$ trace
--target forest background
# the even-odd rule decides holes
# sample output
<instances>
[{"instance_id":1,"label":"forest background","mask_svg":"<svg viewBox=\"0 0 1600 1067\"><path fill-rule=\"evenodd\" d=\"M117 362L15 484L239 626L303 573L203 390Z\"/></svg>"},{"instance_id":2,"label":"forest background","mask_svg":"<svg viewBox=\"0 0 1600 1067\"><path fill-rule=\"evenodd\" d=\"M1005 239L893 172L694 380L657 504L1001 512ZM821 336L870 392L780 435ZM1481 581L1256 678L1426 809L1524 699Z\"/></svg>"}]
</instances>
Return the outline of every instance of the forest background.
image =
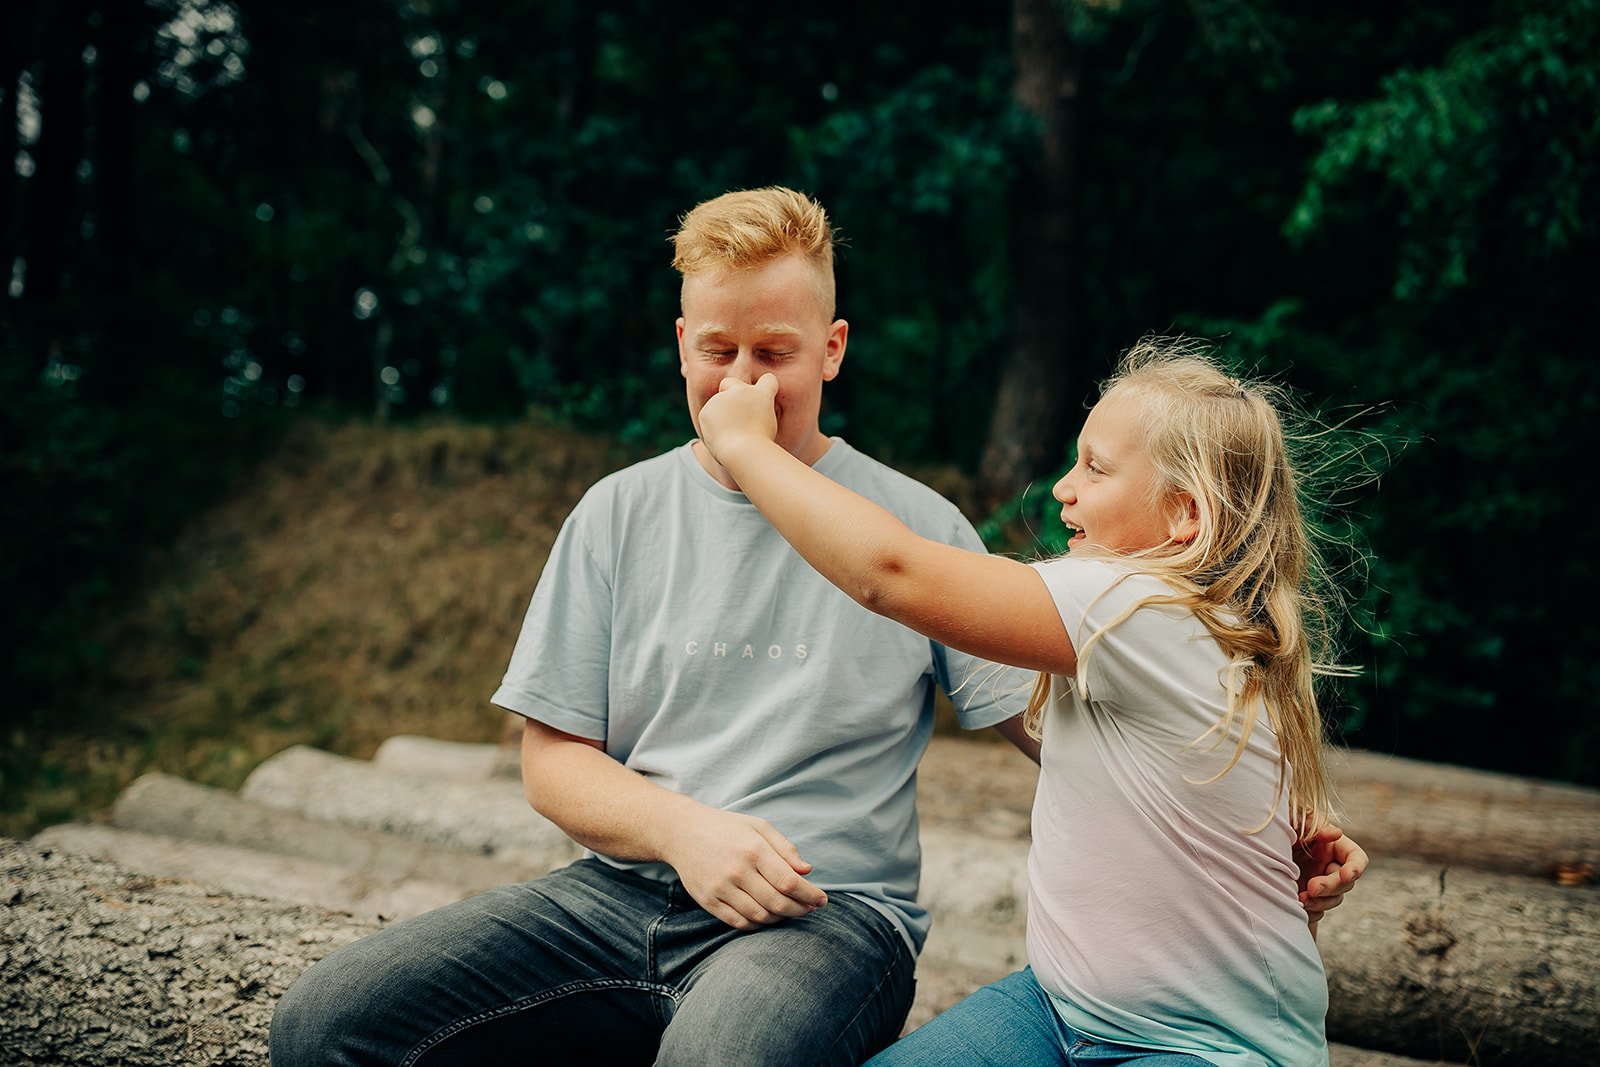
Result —
<instances>
[{"instance_id":1,"label":"forest background","mask_svg":"<svg viewBox=\"0 0 1600 1067\"><path fill-rule=\"evenodd\" d=\"M929 14L907 5L821 2L784 12L718 3L411 0L40 0L10 9L0 38L0 304L0 831L17 833L101 805L136 773L158 766L224 785L295 740L360 751L383 729L493 736L483 702L503 664L550 532L586 482L614 465L688 436L671 330L678 299L666 238L685 209L727 189L781 183L817 195L841 230L840 313L852 322L850 361L828 395L823 428L950 491L1000 550L1047 551L1060 543L1047 495L1096 380L1141 335L1180 332L1215 339L1229 358L1294 388L1311 409L1358 432L1357 488L1343 496L1361 554L1347 658L1363 671L1328 707L1337 738L1381 751L1600 785L1592 473L1600 416L1591 323L1600 219L1600 1L1435 0L1308 5L1281 0L977 0ZM368 616L294 616L318 596L369 604ZM303 516L313 491L342 516L319 527ZM502 561L474 612L459 592ZM262 562L269 537L299 563L276 572Z\"/></svg>"}]
</instances>

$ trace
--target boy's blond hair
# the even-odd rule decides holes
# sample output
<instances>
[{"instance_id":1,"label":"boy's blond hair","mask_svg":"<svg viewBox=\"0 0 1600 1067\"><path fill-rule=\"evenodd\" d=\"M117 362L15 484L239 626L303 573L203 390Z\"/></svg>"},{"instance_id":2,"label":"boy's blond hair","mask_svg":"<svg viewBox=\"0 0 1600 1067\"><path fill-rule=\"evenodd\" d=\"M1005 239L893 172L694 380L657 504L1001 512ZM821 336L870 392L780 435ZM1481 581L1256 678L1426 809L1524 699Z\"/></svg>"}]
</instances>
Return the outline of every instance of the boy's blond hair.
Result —
<instances>
[{"instance_id":1,"label":"boy's blond hair","mask_svg":"<svg viewBox=\"0 0 1600 1067\"><path fill-rule=\"evenodd\" d=\"M701 203L683 217L672 239L675 251L673 266L687 279L692 276L758 268L775 259L788 255L798 255L813 268L816 293L830 323L834 319L835 299L833 256L835 233L824 209L816 200L790 189L775 186L758 189L733 191Z\"/></svg>"}]
</instances>

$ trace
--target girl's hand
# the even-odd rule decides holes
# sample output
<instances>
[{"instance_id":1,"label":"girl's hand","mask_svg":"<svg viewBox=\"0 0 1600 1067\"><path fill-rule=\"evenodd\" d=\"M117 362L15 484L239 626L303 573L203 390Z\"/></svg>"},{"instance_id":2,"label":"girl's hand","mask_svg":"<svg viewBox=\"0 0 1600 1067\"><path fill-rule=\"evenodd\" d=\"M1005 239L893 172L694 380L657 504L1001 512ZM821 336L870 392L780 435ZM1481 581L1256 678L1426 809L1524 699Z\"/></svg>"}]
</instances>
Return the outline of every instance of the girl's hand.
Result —
<instances>
[{"instance_id":1,"label":"girl's hand","mask_svg":"<svg viewBox=\"0 0 1600 1067\"><path fill-rule=\"evenodd\" d=\"M719 463L724 461L725 454L739 439L754 436L766 441L775 440L777 433L775 400L778 389L778 379L774 374L766 373L752 386L730 376L721 381L718 395L711 397L701 408L697 419L702 442Z\"/></svg>"},{"instance_id":2,"label":"girl's hand","mask_svg":"<svg viewBox=\"0 0 1600 1067\"><path fill-rule=\"evenodd\" d=\"M1327 911L1338 906L1368 866L1369 858L1362 847L1342 833L1340 827L1329 824L1313 837L1296 845L1294 856L1299 872L1299 894L1314 935L1318 922Z\"/></svg>"}]
</instances>

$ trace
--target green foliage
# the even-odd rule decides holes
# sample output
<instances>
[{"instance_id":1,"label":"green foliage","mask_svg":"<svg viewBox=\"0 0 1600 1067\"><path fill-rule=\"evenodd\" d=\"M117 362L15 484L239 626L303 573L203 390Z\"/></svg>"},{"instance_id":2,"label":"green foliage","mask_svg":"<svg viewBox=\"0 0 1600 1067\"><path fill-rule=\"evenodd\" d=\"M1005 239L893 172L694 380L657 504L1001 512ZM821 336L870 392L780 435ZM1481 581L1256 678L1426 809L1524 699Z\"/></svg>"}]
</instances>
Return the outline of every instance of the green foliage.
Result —
<instances>
[{"instance_id":1,"label":"green foliage","mask_svg":"<svg viewBox=\"0 0 1600 1067\"><path fill-rule=\"evenodd\" d=\"M1600 389L1589 366L1593 348L1581 289L1600 242L1592 196L1600 183L1600 12L1592 1L1502 6L1491 26L1457 44L1435 65L1404 68L1381 79L1370 99L1309 105L1295 123L1321 140L1304 190L1285 227L1297 246L1324 266L1322 285L1237 331L1237 340L1276 359L1322 395L1393 400L1396 431L1419 440L1366 507L1365 526L1374 555L1357 650L1370 672L1344 721L1354 741L1463 762L1485 761L1520 772L1600 782L1596 730L1557 728L1553 709L1574 706L1592 690L1594 628L1566 620L1600 590L1577 541L1595 520L1582 463L1596 448Z\"/></svg>"},{"instance_id":2,"label":"green foliage","mask_svg":"<svg viewBox=\"0 0 1600 1067\"><path fill-rule=\"evenodd\" d=\"M1393 289L1397 300L1437 302L1468 286L1482 273L1485 254L1510 252L1530 268L1541 268L1593 235L1596 160L1600 155L1600 72L1594 58L1600 45L1600 4L1577 0L1569 3L1508 5L1500 22L1456 46L1439 66L1398 71L1383 78L1373 99L1351 103L1329 100L1298 112L1295 127L1322 140L1304 191L1285 229L1298 241L1357 216L1370 220L1372 205L1356 205L1342 195L1368 175L1381 176L1382 208L1402 229Z\"/></svg>"},{"instance_id":3,"label":"green foliage","mask_svg":"<svg viewBox=\"0 0 1600 1067\"><path fill-rule=\"evenodd\" d=\"M132 588L146 550L232 486L292 407L410 420L437 411L496 421L538 411L648 447L687 436L672 328L678 300L667 237L683 210L729 188L784 182L818 195L843 231L839 312L853 323L846 372L830 388L824 427L891 461L974 467L1009 339L1020 226L1010 191L1038 133L1012 104L1009 5L985 0L906 28L904 11L887 5L812 5L805 18L635 0L610 4L372 0L334 8L304 0L91 2L25 7L0 46L0 95L29 165L0 183L0 264L16 264L0 302L0 424L6 541L0 572L17 722L72 715L72 689L103 653L78 639ZM1600 734L1558 728L1554 714L1589 695L1596 626L1558 621L1600 592L1574 540L1594 523L1579 464L1599 443L1586 314L1597 233L1600 21L1597 0L1458 0L1324 9L1272 0L1228 4L1131 0L1065 6L1078 47L1076 272L1063 351L1080 354L1064 409L1069 422L1118 352L1144 333L1200 332L1325 407L1392 403L1378 430L1417 443L1357 508L1373 558L1354 651L1370 670L1341 715L1351 740L1413 754L1596 781ZM1060 542L1046 477L987 529L1047 552ZM1505 573L1537 565L1538 591L1507 590Z\"/></svg>"},{"instance_id":4,"label":"green foliage","mask_svg":"<svg viewBox=\"0 0 1600 1067\"><path fill-rule=\"evenodd\" d=\"M28 362L17 357L18 331L0 329L4 350L0 366L0 526L6 533L6 549L0 556L0 641L7 650L6 699L0 714L0 810L12 808L24 787L58 789L64 782L59 765L38 759L38 740L66 726L94 730L118 709L85 699L86 689L103 674L112 653L101 637L107 618L126 610L151 552L169 541L195 509L217 499L233 477L273 449L278 425L258 417L221 420L211 391L173 382L149 395L139 390L107 399L81 389L83 366L62 358L53 359L43 374L29 373ZM71 807L40 812L46 822L76 814Z\"/></svg>"}]
</instances>

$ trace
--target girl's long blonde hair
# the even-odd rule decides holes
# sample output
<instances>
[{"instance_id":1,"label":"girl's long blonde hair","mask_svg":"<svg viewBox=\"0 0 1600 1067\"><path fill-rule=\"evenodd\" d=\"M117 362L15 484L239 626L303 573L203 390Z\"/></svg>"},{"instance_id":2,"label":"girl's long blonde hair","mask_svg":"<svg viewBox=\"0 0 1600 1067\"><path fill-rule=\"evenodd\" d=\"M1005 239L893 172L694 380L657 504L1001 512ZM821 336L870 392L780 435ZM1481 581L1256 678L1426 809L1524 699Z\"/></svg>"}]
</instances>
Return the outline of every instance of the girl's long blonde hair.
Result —
<instances>
[{"instance_id":1,"label":"girl's long blonde hair","mask_svg":"<svg viewBox=\"0 0 1600 1067\"><path fill-rule=\"evenodd\" d=\"M1332 614L1337 598L1310 524L1280 410L1291 410L1280 388L1231 376L1211 357L1205 344L1185 339L1148 338L1125 354L1113 376L1101 384L1101 395L1135 398L1141 406L1147 454L1158 474L1157 509L1176 491L1188 492L1195 501L1199 530L1191 542L1173 542L1120 558L1173 587L1174 595L1145 598L1137 606L1168 602L1192 609L1234 664L1225 716L1195 743L1237 737L1235 751L1219 777L1238 763L1264 703L1280 746L1278 796L1288 780L1290 806L1297 832L1304 838L1332 819L1332 801L1323 761L1323 730L1314 684L1316 676L1352 673L1333 664L1337 636ZM1038 737L1051 679L1041 674L1023 722ZM1085 658L1103 633L1131 614L1132 609L1091 636L1078 651L1078 683L1082 685Z\"/></svg>"}]
</instances>

